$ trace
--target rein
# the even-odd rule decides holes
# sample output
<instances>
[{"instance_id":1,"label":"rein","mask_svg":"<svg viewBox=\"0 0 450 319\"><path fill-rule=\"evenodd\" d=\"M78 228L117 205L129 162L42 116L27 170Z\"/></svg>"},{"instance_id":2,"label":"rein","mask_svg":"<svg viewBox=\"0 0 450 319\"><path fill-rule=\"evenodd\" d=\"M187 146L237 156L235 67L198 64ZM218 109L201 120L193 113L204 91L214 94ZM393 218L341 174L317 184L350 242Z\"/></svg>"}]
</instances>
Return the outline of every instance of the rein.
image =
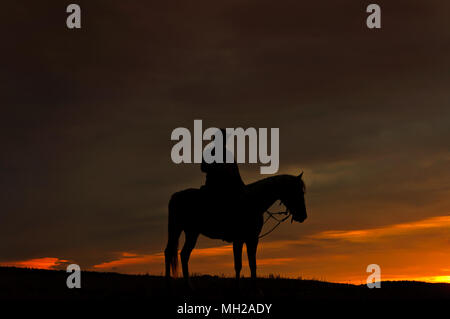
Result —
<instances>
[{"instance_id":1,"label":"rein","mask_svg":"<svg viewBox=\"0 0 450 319\"><path fill-rule=\"evenodd\" d=\"M267 210L266 213L269 215L264 222L263 225L264 226L271 218L276 220L277 222L277 224L270 230L259 236L258 239L265 237L265 236L270 234L273 231L283 222L291 216L291 214L288 210L280 212L274 213L271 212ZM274 216L276 215L286 215L284 218L280 219ZM281 202L280 205L282 204Z\"/></svg>"}]
</instances>

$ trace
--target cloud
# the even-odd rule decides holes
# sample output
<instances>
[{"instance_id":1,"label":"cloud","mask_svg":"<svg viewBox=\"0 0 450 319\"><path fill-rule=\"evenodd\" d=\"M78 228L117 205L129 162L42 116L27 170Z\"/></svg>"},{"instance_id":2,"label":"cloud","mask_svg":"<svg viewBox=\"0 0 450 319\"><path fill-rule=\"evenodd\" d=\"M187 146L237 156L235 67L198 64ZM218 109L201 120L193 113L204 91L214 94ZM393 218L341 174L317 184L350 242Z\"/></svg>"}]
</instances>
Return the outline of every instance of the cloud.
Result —
<instances>
[{"instance_id":1,"label":"cloud","mask_svg":"<svg viewBox=\"0 0 450 319\"><path fill-rule=\"evenodd\" d=\"M378 238L386 236L393 236L404 235L416 231L437 228L446 228L450 229L450 215L446 216L438 216L418 221L384 226L379 228L355 230L346 230L324 231L314 235L309 236L309 238L316 239L322 239L343 240L361 242L375 240Z\"/></svg>"},{"instance_id":2,"label":"cloud","mask_svg":"<svg viewBox=\"0 0 450 319\"><path fill-rule=\"evenodd\" d=\"M11 267L29 268L40 269L52 270L61 268L61 267L69 262L68 260L61 259L53 257L45 257L41 258L38 258L21 261L4 262L0 262L0 266Z\"/></svg>"},{"instance_id":3,"label":"cloud","mask_svg":"<svg viewBox=\"0 0 450 319\"><path fill-rule=\"evenodd\" d=\"M110 270L118 271L122 270L128 266L137 266L135 265L151 266L152 263L156 263L161 264L164 260L164 255L161 253L149 255L140 255L132 254L124 252L119 258L114 260L101 263L93 266L92 268L96 270L107 270L112 271Z\"/></svg>"},{"instance_id":4,"label":"cloud","mask_svg":"<svg viewBox=\"0 0 450 319\"><path fill-rule=\"evenodd\" d=\"M126 252L122 252L116 259L98 264L92 266L93 269L104 270L114 270L116 271L121 270L123 271L127 268L134 267L138 265L148 265L155 264L161 265L164 261L164 253L148 254L138 254ZM232 245L225 245L216 247L195 249L195 255L199 257L209 257L229 255L232 253Z\"/></svg>"},{"instance_id":5,"label":"cloud","mask_svg":"<svg viewBox=\"0 0 450 319\"><path fill-rule=\"evenodd\" d=\"M99 267L144 272L147 261L157 273L161 268L161 252L166 240L167 202L173 192L189 187L199 187L205 178L195 165L174 165L170 160L170 131L178 126L191 127L195 118L203 119L206 126L229 127L280 127L280 172L296 173L304 168L307 187L308 220L300 226L284 225L262 244L262 271L281 271L295 275L295 268L302 260L314 270L330 273L326 257L360 255L361 244L388 238L397 231L416 244L429 243L419 232L430 231L443 240L449 241L440 227L415 227L414 231L378 226L404 224L404 220L423 220L449 211L449 166L450 110L448 106L449 77L441 71L450 67L448 47L443 43L450 30L446 15L450 4L440 0L412 4L408 1L382 1L383 29L378 32L367 31L360 16L365 14L360 2L347 0L337 3L287 1L281 5L272 1L231 1L220 3L203 0L174 9L163 2L116 3L87 1L81 4L84 11L82 31L70 32L61 26L61 9L50 1L22 5L11 1L2 8L9 13L2 21L11 31L3 40L11 45L3 53L7 62L0 74L4 88L2 115L0 201L0 249L4 262L32 260L40 256L59 256L64 260L75 260L84 268ZM228 259L230 247L193 252L193 268L208 272L207 265L219 270ZM255 165L243 165L244 181L261 178ZM424 254L410 247L416 256ZM117 250L126 254L109 255ZM195 264L197 259L208 264Z\"/></svg>"}]
</instances>

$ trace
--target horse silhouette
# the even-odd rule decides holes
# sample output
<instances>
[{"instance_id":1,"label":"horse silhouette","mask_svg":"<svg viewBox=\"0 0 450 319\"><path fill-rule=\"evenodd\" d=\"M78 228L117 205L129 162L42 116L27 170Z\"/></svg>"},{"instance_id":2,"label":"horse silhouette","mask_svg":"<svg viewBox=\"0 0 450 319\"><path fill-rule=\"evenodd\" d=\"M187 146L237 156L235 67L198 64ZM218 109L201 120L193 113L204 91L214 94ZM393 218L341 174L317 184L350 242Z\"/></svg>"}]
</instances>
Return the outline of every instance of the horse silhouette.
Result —
<instances>
[{"instance_id":1,"label":"horse silhouette","mask_svg":"<svg viewBox=\"0 0 450 319\"><path fill-rule=\"evenodd\" d=\"M165 252L165 270L166 278L170 278L170 271L172 267L173 276L177 276L178 250L178 243L181 232L185 231L185 242L180 254L182 265L183 276L190 287L189 280L188 263L190 255L196 244L198 236L202 234L210 238L221 239L233 243L234 262L237 282L239 281L242 264L242 250L244 242L247 247L247 254L253 282L256 277L256 254L259 237L264 221L264 213L279 199L285 206L293 221L302 222L307 218L304 196L305 187L301 174L297 176L289 175L279 175L266 178L250 184L246 185L238 198L222 198L215 196L203 189L187 189L173 194L169 202L168 231L168 240Z\"/></svg>"}]
</instances>

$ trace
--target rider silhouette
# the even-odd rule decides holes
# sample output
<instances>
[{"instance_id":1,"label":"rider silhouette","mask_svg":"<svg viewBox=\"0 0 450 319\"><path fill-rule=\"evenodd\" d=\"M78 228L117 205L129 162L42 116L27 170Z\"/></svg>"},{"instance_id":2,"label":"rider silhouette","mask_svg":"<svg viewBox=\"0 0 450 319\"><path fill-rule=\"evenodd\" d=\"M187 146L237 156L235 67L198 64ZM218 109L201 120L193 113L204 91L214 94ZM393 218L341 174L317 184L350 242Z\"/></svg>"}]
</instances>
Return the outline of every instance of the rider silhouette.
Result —
<instances>
[{"instance_id":1,"label":"rider silhouette","mask_svg":"<svg viewBox=\"0 0 450 319\"><path fill-rule=\"evenodd\" d=\"M205 160L205 152L201 165L201 171L207 174L205 184L202 188L206 192L206 196L211 206L213 206L216 213L212 215L212 218L216 218L218 227L216 230L218 233L222 233L222 239L229 242L235 237L236 228L233 228L232 223L235 219L226 218L222 218L223 214L231 214L239 212L239 207L242 202L242 196L245 185L240 175L238 166L235 160L233 152L226 147L226 142L229 137L226 133L225 129L220 129L222 136L222 144L217 139L217 135L214 135L214 142L210 149L207 149L213 158L216 156L217 147L222 147L222 153L223 159L222 163L213 161L209 163ZM233 159L233 163L227 163L226 159Z\"/></svg>"},{"instance_id":2,"label":"rider silhouette","mask_svg":"<svg viewBox=\"0 0 450 319\"><path fill-rule=\"evenodd\" d=\"M238 166L235 160L231 163L226 163L226 158L234 158L234 154L226 148L226 142L229 137L226 133L225 129L219 129L222 133L222 141L223 139L222 147L223 163L213 162L208 164L203 157L201 165L201 171L206 173L206 179L204 187L208 190L221 197L226 196L236 196L242 191L244 184L240 175ZM220 147L220 143L216 142L216 135L214 135L214 149L211 150L211 155L215 156L216 147Z\"/></svg>"}]
</instances>

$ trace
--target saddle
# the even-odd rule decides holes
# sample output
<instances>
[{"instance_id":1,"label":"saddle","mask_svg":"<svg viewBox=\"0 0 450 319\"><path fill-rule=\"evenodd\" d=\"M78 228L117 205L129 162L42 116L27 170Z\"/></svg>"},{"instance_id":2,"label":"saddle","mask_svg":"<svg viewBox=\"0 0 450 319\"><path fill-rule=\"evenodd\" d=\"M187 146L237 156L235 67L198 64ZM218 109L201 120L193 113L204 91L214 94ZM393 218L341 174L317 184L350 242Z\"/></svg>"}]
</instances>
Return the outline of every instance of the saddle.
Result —
<instances>
[{"instance_id":1,"label":"saddle","mask_svg":"<svg viewBox=\"0 0 450 319\"><path fill-rule=\"evenodd\" d=\"M200 189L201 194L200 195L205 206L202 210L204 211L204 219L208 221L208 225L215 225L213 232L215 233L212 237L226 241L231 242L239 236L239 221L242 217L242 204L244 195L242 191L229 191L222 189L213 189L212 187L202 186Z\"/></svg>"}]
</instances>

